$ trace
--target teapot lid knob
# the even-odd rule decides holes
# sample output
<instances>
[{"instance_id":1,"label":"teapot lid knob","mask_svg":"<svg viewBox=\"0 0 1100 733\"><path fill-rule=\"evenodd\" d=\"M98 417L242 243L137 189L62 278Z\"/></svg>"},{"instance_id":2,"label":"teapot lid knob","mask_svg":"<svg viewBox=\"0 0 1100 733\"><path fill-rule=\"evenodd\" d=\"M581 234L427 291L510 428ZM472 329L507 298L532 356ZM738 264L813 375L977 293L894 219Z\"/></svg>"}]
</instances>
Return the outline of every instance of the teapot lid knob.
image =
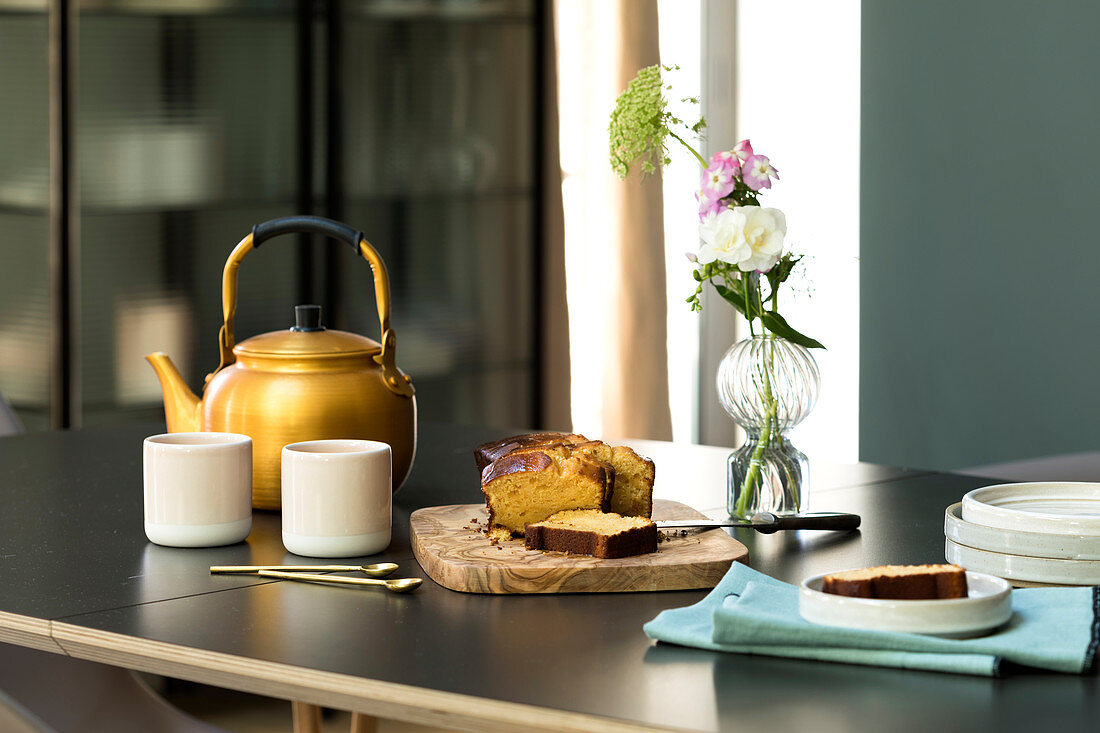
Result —
<instances>
[{"instance_id":1,"label":"teapot lid knob","mask_svg":"<svg viewBox=\"0 0 1100 733\"><path fill-rule=\"evenodd\" d=\"M296 332L312 332L325 330L321 323L321 306L317 305L299 305L295 307L295 326L289 330Z\"/></svg>"}]
</instances>

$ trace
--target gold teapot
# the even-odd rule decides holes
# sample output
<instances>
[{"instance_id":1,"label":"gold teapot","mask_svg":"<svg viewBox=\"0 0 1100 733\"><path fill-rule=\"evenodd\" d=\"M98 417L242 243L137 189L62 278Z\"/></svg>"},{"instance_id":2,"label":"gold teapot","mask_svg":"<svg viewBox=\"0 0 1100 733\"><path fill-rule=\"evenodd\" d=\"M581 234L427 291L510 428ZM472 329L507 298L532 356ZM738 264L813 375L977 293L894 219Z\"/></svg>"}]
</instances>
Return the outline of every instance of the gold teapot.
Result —
<instances>
[{"instance_id":1,"label":"gold teapot","mask_svg":"<svg viewBox=\"0 0 1100 733\"><path fill-rule=\"evenodd\" d=\"M258 224L231 252L223 270L223 324L219 335L220 365L206 377L202 398L192 393L167 355L157 352L147 356L161 383L169 432L213 431L243 433L253 439L253 507L278 510L281 502L281 451L284 445L299 441L338 438L379 440L392 446L394 491L402 484L412 465L416 443L416 403L412 382L395 364L396 337L389 324L390 300L389 281L383 260L361 233L339 222L312 216L293 216ZM372 267L382 343L354 334L322 328L319 306L297 306L296 325L288 330L261 334L235 344L234 319L237 302L237 274L242 258L269 238L293 232L308 232L327 235L350 244Z\"/></svg>"}]
</instances>

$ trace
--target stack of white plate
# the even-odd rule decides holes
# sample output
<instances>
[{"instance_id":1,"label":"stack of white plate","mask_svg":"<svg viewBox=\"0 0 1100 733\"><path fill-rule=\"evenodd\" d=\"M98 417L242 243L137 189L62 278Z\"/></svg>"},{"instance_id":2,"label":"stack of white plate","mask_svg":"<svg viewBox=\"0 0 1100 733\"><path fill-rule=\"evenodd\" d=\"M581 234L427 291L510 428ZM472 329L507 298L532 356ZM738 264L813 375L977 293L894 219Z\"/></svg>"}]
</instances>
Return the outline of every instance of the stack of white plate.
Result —
<instances>
[{"instance_id":1,"label":"stack of white plate","mask_svg":"<svg viewBox=\"0 0 1100 733\"><path fill-rule=\"evenodd\" d=\"M1005 484L986 487L969 492L962 501L947 508L945 517L946 559L967 569L1025 583L1068 585L1100 585L1100 483L1049 482Z\"/></svg>"}]
</instances>

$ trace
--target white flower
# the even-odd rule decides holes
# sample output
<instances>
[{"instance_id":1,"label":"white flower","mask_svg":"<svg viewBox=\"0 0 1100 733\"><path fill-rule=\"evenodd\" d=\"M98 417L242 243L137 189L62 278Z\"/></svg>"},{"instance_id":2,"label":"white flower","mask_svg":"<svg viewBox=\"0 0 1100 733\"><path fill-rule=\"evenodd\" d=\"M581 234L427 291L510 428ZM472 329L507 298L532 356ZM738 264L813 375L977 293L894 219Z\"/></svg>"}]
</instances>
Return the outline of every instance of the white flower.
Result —
<instances>
[{"instance_id":1,"label":"white flower","mask_svg":"<svg viewBox=\"0 0 1100 733\"><path fill-rule=\"evenodd\" d=\"M746 216L743 235L744 240L751 253L747 258L737 263L740 269L744 271L758 270L765 273L772 268L782 256L786 227L785 216L781 210L774 208L752 207L739 207L733 211L744 211Z\"/></svg>"},{"instance_id":2,"label":"white flower","mask_svg":"<svg viewBox=\"0 0 1100 733\"><path fill-rule=\"evenodd\" d=\"M744 242L743 236L744 216L736 214L731 208L721 208L717 214L708 214L700 224L699 233L702 243L698 255L698 262L707 264L717 260L736 265L743 256L740 251Z\"/></svg>"},{"instance_id":3,"label":"white flower","mask_svg":"<svg viewBox=\"0 0 1100 733\"><path fill-rule=\"evenodd\" d=\"M782 211L772 208L749 206L724 209L715 215L707 216L700 225L700 237L703 241L698 254L698 261L705 264L718 260L735 265L742 271L769 271L783 254L783 242L786 231L785 217Z\"/></svg>"}]
</instances>

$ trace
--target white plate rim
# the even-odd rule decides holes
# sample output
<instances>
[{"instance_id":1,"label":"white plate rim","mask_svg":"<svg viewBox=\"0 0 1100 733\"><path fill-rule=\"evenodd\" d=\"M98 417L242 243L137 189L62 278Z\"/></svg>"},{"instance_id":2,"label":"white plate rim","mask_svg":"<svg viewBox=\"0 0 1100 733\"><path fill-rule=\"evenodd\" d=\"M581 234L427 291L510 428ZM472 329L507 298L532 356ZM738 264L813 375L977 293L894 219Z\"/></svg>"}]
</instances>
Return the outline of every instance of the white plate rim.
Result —
<instances>
[{"instance_id":1,"label":"white plate rim","mask_svg":"<svg viewBox=\"0 0 1100 733\"><path fill-rule=\"evenodd\" d=\"M1081 560L1100 560L1100 536L1077 535L1037 532L1014 529L1007 529L969 522L962 518L962 501L948 506L945 510L944 532L946 538L958 544L981 550L1005 554L1056 559Z\"/></svg>"},{"instance_id":2,"label":"white plate rim","mask_svg":"<svg viewBox=\"0 0 1100 733\"><path fill-rule=\"evenodd\" d=\"M996 591L984 595L953 599L903 600L859 598L824 593L817 588L825 575L843 571L832 571L804 579L799 588L799 612L803 619L814 624L853 629L950 636L970 635L1000 626L1011 617L1011 586L1001 577L967 570L968 585L973 589L975 583L992 586Z\"/></svg>"},{"instance_id":3,"label":"white plate rim","mask_svg":"<svg viewBox=\"0 0 1100 733\"><path fill-rule=\"evenodd\" d=\"M1100 483L1090 482L1015 482L989 485L971 490L964 495L962 501L962 518L968 522L1001 529L1060 534L1100 536L1100 514L1081 515L1059 514L1004 507L988 502L1004 493L1047 492L1054 494L1058 488L1071 494L1074 490L1083 491L1089 488L1097 497L1097 506L1100 510Z\"/></svg>"},{"instance_id":4,"label":"white plate rim","mask_svg":"<svg viewBox=\"0 0 1100 733\"><path fill-rule=\"evenodd\" d=\"M945 537L945 558L950 562L975 571L1008 579L1043 583L1088 586L1100 584L1100 560L1075 560L1014 555L988 551L959 544Z\"/></svg>"}]
</instances>

